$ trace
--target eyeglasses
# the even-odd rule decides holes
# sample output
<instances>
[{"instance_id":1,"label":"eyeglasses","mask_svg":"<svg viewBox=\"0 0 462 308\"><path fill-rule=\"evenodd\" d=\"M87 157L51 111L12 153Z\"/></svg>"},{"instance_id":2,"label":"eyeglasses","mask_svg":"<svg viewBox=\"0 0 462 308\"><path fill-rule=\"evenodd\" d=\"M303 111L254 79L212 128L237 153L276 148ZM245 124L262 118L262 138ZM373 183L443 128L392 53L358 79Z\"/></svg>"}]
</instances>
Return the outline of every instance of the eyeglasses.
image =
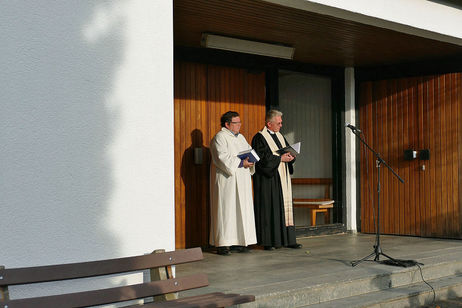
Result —
<instances>
[{"instance_id":1,"label":"eyeglasses","mask_svg":"<svg viewBox=\"0 0 462 308\"><path fill-rule=\"evenodd\" d=\"M228 122L231 124L241 124L241 122Z\"/></svg>"}]
</instances>

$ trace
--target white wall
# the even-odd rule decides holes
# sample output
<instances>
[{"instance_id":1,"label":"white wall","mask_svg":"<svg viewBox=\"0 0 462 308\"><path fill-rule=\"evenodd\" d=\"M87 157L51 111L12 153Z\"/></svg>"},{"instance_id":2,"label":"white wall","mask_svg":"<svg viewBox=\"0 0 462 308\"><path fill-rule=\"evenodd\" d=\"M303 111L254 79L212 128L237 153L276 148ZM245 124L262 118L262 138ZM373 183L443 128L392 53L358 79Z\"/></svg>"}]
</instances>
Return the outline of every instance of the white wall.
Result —
<instances>
[{"instance_id":1,"label":"white wall","mask_svg":"<svg viewBox=\"0 0 462 308\"><path fill-rule=\"evenodd\" d=\"M349 20L406 33L460 45L462 45L462 29L461 25L462 15L462 10L451 6L440 4L436 2L424 0L311 0L263 0L265 1L300 9Z\"/></svg>"},{"instance_id":2,"label":"white wall","mask_svg":"<svg viewBox=\"0 0 462 308\"><path fill-rule=\"evenodd\" d=\"M15 267L83 261L148 253L157 248L174 249L173 104L173 15L172 1L132 0L116 1L90 0L84 1L1 1L0 7L0 208L2 244L0 251L0 265Z\"/></svg>"}]
</instances>

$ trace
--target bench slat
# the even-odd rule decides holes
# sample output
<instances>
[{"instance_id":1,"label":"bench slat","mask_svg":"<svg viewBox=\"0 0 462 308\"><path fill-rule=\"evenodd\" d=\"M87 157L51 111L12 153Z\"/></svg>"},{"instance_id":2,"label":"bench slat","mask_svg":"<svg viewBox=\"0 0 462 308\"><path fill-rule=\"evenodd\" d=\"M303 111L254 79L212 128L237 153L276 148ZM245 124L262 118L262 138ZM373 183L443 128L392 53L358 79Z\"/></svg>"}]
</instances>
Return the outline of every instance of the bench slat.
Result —
<instances>
[{"instance_id":1,"label":"bench slat","mask_svg":"<svg viewBox=\"0 0 462 308\"><path fill-rule=\"evenodd\" d=\"M0 281L0 286L15 285L29 283L46 282L51 281L90 277L135 271L151 268L203 260L203 255L200 247L157 254L152 254L133 257L129 257L106 260L67 264L22 268L4 269L0 269L0 277L4 277Z\"/></svg>"},{"instance_id":2,"label":"bench slat","mask_svg":"<svg viewBox=\"0 0 462 308\"><path fill-rule=\"evenodd\" d=\"M106 304L143 298L162 294L175 292L208 286L208 280L206 274L197 274L178 278L144 283L127 286L65 294L32 298L27 298L0 302L3 307L14 308L26 308L30 307L39 308L60 307L64 308L71 307L82 307Z\"/></svg>"},{"instance_id":3,"label":"bench slat","mask_svg":"<svg viewBox=\"0 0 462 308\"><path fill-rule=\"evenodd\" d=\"M251 295L243 295L235 294L231 293L227 294L219 292L214 292L216 293L211 293L202 295L183 298L176 300L171 301L161 302L146 303L143 307L156 308L173 308L177 307L188 308L194 308L217 307L227 307L235 305L242 304L255 301L255 296ZM129 306L134 308L135 306Z\"/></svg>"}]
</instances>

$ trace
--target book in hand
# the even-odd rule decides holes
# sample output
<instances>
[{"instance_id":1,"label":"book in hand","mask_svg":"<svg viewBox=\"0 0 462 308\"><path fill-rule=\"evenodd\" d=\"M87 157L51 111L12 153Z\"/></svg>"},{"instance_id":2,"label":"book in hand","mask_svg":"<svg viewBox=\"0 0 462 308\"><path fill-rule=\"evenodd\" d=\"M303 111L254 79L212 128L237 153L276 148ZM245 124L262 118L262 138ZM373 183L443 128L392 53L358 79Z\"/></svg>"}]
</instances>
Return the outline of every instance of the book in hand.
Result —
<instances>
[{"instance_id":1,"label":"book in hand","mask_svg":"<svg viewBox=\"0 0 462 308\"><path fill-rule=\"evenodd\" d=\"M239 152L237 156L242 160L244 160L247 158L248 158L248 162L253 163L258 162L260 159L254 149L251 149L240 152Z\"/></svg>"},{"instance_id":2,"label":"book in hand","mask_svg":"<svg viewBox=\"0 0 462 308\"><path fill-rule=\"evenodd\" d=\"M301 142L297 142L297 143L290 145L278 150L277 153L281 155L286 153L290 153L293 156L297 156L300 152L300 148Z\"/></svg>"}]
</instances>

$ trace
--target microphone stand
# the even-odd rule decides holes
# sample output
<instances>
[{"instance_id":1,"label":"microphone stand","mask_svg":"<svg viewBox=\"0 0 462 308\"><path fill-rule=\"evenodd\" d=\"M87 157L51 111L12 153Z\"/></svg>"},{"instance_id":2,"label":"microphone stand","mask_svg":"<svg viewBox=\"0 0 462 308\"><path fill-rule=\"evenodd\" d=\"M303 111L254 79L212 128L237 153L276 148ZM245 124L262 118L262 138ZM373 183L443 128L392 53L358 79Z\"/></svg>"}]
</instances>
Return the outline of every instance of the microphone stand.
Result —
<instances>
[{"instance_id":1,"label":"microphone stand","mask_svg":"<svg viewBox=\"0 0 462 308\"><path fill-rule=\"evenodd\" d=\"M359 260L351 262L352 267L353 267L366 260L373 256L375 256L373 261L380 262L380 255L384 256L397 264L400 264L400 260L397 260L383 253L382 249L380 245L380 188L381 190L380 181L380 168L382 164L386 166L399 180L402 184L404 181L385 161L381 158L380 154L371 148L360 135L357 129L349 127L351 129L352 133L356 135L360 141L362 143L376 156L377 178L377 192L378 196L377 200L377 214L376 219L377 223L376 238L375 245L373 246L374 250L372 253Z\"/></svg>"}]
</instances>

